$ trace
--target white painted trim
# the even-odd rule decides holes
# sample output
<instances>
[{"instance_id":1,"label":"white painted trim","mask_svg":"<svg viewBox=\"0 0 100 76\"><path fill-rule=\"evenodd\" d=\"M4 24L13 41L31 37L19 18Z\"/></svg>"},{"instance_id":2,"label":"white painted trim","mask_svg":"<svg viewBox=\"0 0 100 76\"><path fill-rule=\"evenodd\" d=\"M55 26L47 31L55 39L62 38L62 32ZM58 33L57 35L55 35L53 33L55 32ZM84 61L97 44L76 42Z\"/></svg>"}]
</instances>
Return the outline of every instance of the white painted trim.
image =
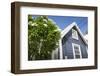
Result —
<instances>
[{"instance_id":1,"label":"white painted trim","mask_svg":"<svg viewBox=\"0 0 100 76\"><path fill-rule=\"evenodd\" d=\"M75 56L74 47L74 43L72 43L73 55L73 56L75 60Z\"/></svg>"},{"instance_id":2,"label":"white painted trim","mask_svg":"<svg viewBox=\"0 0 100 76\"><path fill-rule=\"evenodd\" d=\"M75 54L74 46L78 46L80 54L80 58L82 58L81 49L80 50L80 45L73 43L72 42L73 53L74 59L76 59Z\"/></svg>"},{"instance_id":3,"label":"white painted trim","mask_svg":"<svg viewBox=\"0 0 100 76\"><path fill-rule=\"evenodd\" d=\"M60 55L60 59L63 59L63 55L62 44L62 39L60 39L59 42L59 49Z\"/></svg>"}]
</instances>

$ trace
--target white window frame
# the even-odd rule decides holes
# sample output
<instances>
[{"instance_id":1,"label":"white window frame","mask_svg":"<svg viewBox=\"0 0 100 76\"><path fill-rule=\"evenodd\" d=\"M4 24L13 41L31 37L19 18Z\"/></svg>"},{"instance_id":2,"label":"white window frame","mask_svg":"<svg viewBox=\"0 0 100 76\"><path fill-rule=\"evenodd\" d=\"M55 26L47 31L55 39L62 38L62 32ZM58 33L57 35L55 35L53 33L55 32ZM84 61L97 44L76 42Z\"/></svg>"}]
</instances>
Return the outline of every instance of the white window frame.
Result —
<instances>
[{"instance_id":1,"label":"white window frame","mask_svg":"<svg viewBox=\"0 0 100 76\"><path fill-rule=\"evenodd\" d=\"M78 39L78 34L76 30L74 29L72 29L72 38L76 39L77 41ZM75 33L73 33L74 30Z\"/></svg>"},{"instance_id":2,"label":"white window frame","mask_svg":"<svg viewBox=\"0 0 100 76\"><path fill-rule=\"evenodd\" d=\"M74 59L78 59L75 57L75 51L74 46L78 47L79 48L80 58L79 59L83 58L82 57L80 46L80 45L73 43L72 42L73 54Z\"/></svg>"}]
</instances>

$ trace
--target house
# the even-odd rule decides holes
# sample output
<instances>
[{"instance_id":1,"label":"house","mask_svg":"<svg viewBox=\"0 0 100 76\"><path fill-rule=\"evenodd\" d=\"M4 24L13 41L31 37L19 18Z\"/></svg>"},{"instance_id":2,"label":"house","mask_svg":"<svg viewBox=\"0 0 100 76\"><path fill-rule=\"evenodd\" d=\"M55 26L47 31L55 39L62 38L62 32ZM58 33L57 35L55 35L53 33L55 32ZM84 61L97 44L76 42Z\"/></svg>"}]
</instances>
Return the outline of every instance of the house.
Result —
<instances>
[{"instance_id":1,"label":"house","mask_svg":"<svg viewBox=\"0 0 100 76\"><path fill-rule=\"evenodd\" d=\"M61 39L59 41L59 47L54 51L53 51L52 55L52 59L75 59L88 58L88 49L87 51L88 45L85 39L84 38L84 37L81 31L75 22L74 22L71 24L62 31L61 32Z\"/></svg>"}]
</instances>

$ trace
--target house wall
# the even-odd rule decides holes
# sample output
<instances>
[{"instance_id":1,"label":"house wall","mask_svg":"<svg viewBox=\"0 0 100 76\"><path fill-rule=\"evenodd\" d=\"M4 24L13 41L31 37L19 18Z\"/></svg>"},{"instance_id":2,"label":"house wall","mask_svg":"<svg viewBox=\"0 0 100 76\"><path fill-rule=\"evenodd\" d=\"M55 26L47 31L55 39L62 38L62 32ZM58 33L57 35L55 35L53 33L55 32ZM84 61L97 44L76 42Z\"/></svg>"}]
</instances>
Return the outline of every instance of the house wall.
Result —
<instances>
[{"instance_id":1,"label":"house wall","mask_svg":"<svg viewBox=\"0 0 100 76\"><path fill-rule=\"evenodd\" d=\"M59 59L59 48L56 48L52 53L52 60L55 59Z\"/></svg>"},{"instance_id":2,"label":"house wall","mask_svg":"<svg viewBox=\"0 0 100 76\"><path fill-rule=\"evenodd\" d=\"M67 34L67 36L66 34L62 40L62 46L63 50L62 48L63 52L63 59L64 57L64 60L66 55L68 59L73 59L74 58L73 54L73 50L72 43L74 43L80 45L81 52L82 56L82 58L87 58L88 57L87 50L87 46L83 41L79 33L78 34L78 40L72 38L72 30L70 30ZM75 28L74 27L74 29L75 29Z\"/></svg>"}]
</instances>

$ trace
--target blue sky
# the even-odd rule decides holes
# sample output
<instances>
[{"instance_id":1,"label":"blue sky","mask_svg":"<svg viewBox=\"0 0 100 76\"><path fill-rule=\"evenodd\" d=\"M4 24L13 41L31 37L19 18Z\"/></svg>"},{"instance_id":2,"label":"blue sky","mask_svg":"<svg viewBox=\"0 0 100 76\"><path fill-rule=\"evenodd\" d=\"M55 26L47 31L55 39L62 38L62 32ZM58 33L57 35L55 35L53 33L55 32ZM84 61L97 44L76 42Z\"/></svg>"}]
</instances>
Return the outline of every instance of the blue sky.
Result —
<instances>
[{"instance_id":1,"label":"blue sky","mask_svg":"<svg viewBox=\"0 0 100 76\"><path fill-rule=\"evenodd\" d=\"M65 28L70 24L73 22L76 22L78 26L82 32L84 35L84 33L88 28L88 17L84 17L70 16L48 16L48 18L52 19L60 28L61 29L63 30ZM37 17L35 16L33 15L33 17Z\"/></svg>"}]
</instances>

